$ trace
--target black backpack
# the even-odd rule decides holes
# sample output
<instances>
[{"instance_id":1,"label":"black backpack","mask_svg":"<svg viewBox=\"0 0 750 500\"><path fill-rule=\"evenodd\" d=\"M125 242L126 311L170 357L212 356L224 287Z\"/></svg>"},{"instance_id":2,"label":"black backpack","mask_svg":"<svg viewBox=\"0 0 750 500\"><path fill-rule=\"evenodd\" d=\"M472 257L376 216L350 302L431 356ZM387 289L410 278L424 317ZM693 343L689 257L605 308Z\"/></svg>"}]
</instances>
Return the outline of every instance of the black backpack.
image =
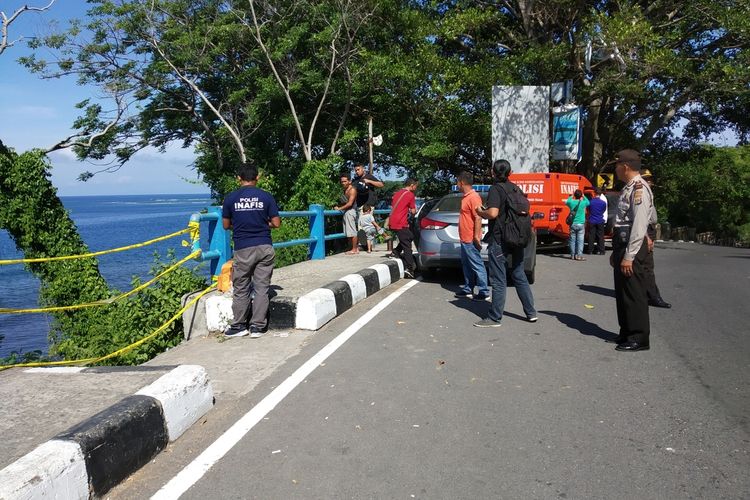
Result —
<instances>
[{"instance_id":1,"label":"black backpack","mask_svg":"<svg viewBox=\"0 0 750 500\"><path fill-rule=\"evenodd\" d=\"M505 183L499 183L498 186L506 193L505 205L498 217L496 222L499 226L499 230L501 237L501 244L504 250L512 250L526 247L531 239L532 226L530 212L530 204L525 194L518 186L509 181Z\"/></svg>"}]
</instances>

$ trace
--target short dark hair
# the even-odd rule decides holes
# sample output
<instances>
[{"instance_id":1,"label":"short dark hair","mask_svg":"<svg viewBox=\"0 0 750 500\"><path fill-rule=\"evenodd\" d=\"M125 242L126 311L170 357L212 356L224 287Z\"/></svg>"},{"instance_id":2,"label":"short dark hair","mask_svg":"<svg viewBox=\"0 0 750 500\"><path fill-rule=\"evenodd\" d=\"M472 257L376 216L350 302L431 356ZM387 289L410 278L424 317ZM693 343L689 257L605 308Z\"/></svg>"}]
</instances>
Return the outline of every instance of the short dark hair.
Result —
<instances>
[{"instance_id":1,"label":"short dark hair","mask_svg":"<svg viewBox=\"0 0 750 500\"><path fill-rule=\"evenodd\" d=\"M257 180L258 174L258 170L256 166L250 162L244 162L238 167L237 174L242 180L247 181L253 181Z\"/></svg>"},{"instance_id":2,"label":"short dark hair","mask_svg":"<svg viewBox=\"0 0 750 500\"><path fill-rule=\"evenodd\" d=\"M363 213L367 213L371 211L372 210L372 206L368 204L364 204L362 208Z\"/></svg>"},{"instance_id":3,"label":"short dark hair","mask_svg":"<svg viewBox=\"0 0 750 500\"><path fill-rule=\"evenodd\" d=\"M350 177L349 173L345 172L341 172L340 176L339 174L339 179L344 178L350 179Z\"/></svg>"},{"instance_id":4,"label":"short dark hair","mask_svg":"<svg viewBox=\"0 0 750 500\"><path fill-rule=\"evenodd\" d=\"M577 199L578 199L582 198L583 194L581 190L580 189L576 189L574 193L574 197Z\"/></svg>"},{"instance_id":5,"label":"short dark hair","mask_svg":"<svg viewBox=\"0 0 750 500\"><path fill-rule=\"evenodd\" d=\"M460 181L465 184L469 185L473 184L473 176L471 172L465 171L463 171L459 173L457 177L457 181Z\"/></svg>"},{"instance_id":6,"label":"short dark hair","mask_svg":"<svg viewBox=\"0 0 750 500\"><path fill-rule=\"evenodd\" d=\"M494 161L492 168L492 173L496 178L500 182L506 182L511 171L511 166L509 162L504 159Z\"/></svg>"},{"instance_id":7,"label":"short dark hair","mask_svg":"<svg viewBox=\"0 0 750 500\"><path fill-rule=\"evenodd\" d=\"M404 186L407 187L418 184L418 182L416 179L409 177L411 178L407 178L404 182Z\"/></svg>"}]
</instances>

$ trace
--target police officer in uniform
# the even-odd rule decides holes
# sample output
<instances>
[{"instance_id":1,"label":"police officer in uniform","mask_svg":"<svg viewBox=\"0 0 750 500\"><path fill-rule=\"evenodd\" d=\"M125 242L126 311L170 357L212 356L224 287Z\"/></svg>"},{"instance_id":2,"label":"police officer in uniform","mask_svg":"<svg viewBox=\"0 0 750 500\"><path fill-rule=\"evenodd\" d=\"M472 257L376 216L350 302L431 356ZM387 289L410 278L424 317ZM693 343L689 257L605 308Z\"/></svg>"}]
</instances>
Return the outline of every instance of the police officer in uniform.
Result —
<instances>
[{"instance_id":1,"label":"police officer in uniform","mask_svg":"<svg viewBox=\"0 0 750 500\"><path fill-rule=\"evenodd\" d=\"M653 244L656 238L656 224L649 224L648 230L649 246L650 249L644 266L647 279L647 290L648 302L650 306L664 308L672 308L671 304L663 300L655 280L654 267ZM641 176L648 184L651 189L653 189L652 173L647 169L642 169ZM652 219L656 220L655 206L653 209Z\"/></svg>"},{"instance_id":2,"label":"police officer in uniform","mask_svg":"<svg viewBox=\"0 0 750 500\"><path fill-rule=\"evenodd\" d=\"M640 152L627 148L618 153L615 161L617 177L626 184L622 191L617 205L613 241L613 251L609 260L614 269L614 280L618 319L620 330L617 340L616 351L640 351L649 349L649 336L650 332L646 273L644 267L649 253L648 226L656 223L656 213L653 207L653 196L650 188L640 174L641 166Z\"/></svg>"}]
</instances>

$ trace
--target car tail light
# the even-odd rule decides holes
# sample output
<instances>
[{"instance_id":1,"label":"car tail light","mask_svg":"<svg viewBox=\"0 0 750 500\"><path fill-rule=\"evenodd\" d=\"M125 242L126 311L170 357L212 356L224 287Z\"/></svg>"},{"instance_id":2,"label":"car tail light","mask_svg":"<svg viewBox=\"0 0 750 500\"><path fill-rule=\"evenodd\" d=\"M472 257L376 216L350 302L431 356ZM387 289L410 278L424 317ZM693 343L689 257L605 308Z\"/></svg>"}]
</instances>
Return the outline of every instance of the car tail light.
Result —
<instances>
[{"instance_id":1,"label":"car tail light","mask_svg":"<svg viewBox=\"0 0 750 500\"><path fill-rule=\"evenodd\" d=\"M559 217L559 214L562 210L562 208L557 207L555 208L550 209L549 220L550 221L557 221Z\"/></svg>"},{"instance_id":2,"label":"car tail light","mask_svg":"<svg viewBox=\"0 0 750 500\"><path fill-rule=\"evenodd\" d=\"M441 221L437 221L426 217L420 221L420 229L425 230L435 230L442 229L450 225L450 224Z\"/></svg>"}]
</instances>

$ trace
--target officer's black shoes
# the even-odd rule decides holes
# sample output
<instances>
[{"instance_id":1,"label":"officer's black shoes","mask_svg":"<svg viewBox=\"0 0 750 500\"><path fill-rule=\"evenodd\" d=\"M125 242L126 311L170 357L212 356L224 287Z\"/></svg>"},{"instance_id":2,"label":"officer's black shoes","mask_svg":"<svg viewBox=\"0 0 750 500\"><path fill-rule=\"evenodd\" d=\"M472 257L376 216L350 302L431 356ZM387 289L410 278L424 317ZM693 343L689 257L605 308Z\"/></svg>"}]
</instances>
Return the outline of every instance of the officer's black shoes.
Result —
<instances>
[{"instance_id":1,"label":"officer's black shoes","mask_svg":"<svg viewBox=\"0 0 750 500\"><path fill-rule=\"evenodd\" d=\"M629 341L617 345L614 350L621 351L631 352L649 350L650 347L648 343L640 343L633 341Z\"/></svg>"},{"instance_id":2,"label":"officer's black shoes","mask_svg":"<svg viewBox=\"0 0 750 500\"><path fill-rule=\"evenodd\" d=\"M620 344L626 342L626 337L619 335L615 337L610 339L606 339L605 342L609 343Z\"/></svg>"},{"instance_id":3,"label":"officer's black shoes","mask_svg":"<svg viewBox=\"0 0 750 500\"><path fill-rule=\"evenodd\" d=\"M656 298L658 299L651 300L649 301L649 305L654 307L665 308L671 308L672 306L671 304L666 302L661 298Z\"/></svg>"}]
</instances>

